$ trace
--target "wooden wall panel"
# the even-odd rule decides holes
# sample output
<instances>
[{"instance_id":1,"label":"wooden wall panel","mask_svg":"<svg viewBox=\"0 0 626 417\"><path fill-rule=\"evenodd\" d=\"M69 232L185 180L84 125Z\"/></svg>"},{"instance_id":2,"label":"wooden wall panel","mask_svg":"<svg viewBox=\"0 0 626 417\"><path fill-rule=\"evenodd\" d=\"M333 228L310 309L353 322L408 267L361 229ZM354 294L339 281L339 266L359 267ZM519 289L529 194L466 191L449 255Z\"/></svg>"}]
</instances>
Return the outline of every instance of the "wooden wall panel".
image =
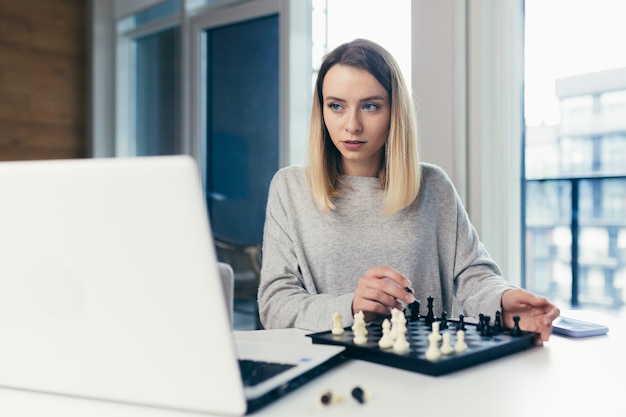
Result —
<instances>
[{"instance_id":1,"label":"wooden wall panel","mask_svg":"<svg viewBox=\"0 0 626 417\"><path fill-rule=\"evenodd\" d=\"M0 0L0 160L52 159L86 157L86 47L86 2L82 0Z\"/></svg>"}]
</instances>

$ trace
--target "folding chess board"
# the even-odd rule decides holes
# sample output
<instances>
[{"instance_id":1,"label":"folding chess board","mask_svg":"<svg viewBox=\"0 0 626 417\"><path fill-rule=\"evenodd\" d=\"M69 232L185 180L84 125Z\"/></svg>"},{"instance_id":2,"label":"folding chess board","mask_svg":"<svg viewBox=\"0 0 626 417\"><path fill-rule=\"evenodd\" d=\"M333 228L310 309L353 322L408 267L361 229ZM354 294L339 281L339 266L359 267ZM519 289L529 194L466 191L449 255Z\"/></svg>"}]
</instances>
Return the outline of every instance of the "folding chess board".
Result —
<instances>
[{"instance_id":1,"label":"folding chess board","mask_svg":"<svg viewBox=\"0 0 626 417\"><path fill-rule=\"evenodd\" d=\"M406 338L410 346L407 353L397 353L392 349L383 349L378 346L378 342L382 336L382 326L378 324L368 324L367 329L367 343L358 345L353 342L354 334L350 327L346 327L342 335L333 335L331 331L308 334L312 339L313 343L322 344L338 345L346 347L346 355L351 358L360 359L429 375L436 376L450 373L522 351L534 346L534 340L538 333L503 328L496 331L492 328L485 331L480 328L482 324L461 323L465 329L465 342L468 348L462 353L454 352L448 355L443 355L434 361L426 359L425 353L429 345L428 335L432 333L432 325L426 323L425 318L421 317L416 320L407 322ZM459 320L447 320L439 333L449 332L452 346L457 342L457 328L459 324Z\"/></svg>"}]
</instances>

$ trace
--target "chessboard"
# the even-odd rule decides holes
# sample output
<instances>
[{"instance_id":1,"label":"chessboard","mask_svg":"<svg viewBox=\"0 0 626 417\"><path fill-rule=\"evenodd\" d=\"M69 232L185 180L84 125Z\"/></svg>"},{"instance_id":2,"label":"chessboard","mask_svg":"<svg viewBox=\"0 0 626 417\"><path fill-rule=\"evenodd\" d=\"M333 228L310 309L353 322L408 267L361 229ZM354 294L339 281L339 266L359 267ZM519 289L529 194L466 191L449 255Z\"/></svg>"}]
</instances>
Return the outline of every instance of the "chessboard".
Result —
<instances>
[{"instance_id":1,"label":"chessboard","mask_svg":"<svg viewBox=\"0 0 626 417\"><path fill-rule=\"evenodd\" d=\"M433 376L443 375L483 363L528 349L534 346L537 333L524 331L519 328L519 317L515 318L515 329L504 328L500 323L500 313L496 312L496 320L492 322L489 316L482 315L477 323L466 323L462 315L456 320L448 320L443 312L442 317L414 316L413 319L407 317L404 325L407 348L400 352L391 347L380 348L379 342L385 333L389 332L389 324L371 323L366 326L366 339L355 342L355 331L350 327L343 328L342 334L337 335L330 331L309 334L313 343L345 346L347 357L365 360ZM430 354L433 349L437 350L434 356ZM463 349L458 348L459 343L463 344Z\"/></svg>"}]
</instances>

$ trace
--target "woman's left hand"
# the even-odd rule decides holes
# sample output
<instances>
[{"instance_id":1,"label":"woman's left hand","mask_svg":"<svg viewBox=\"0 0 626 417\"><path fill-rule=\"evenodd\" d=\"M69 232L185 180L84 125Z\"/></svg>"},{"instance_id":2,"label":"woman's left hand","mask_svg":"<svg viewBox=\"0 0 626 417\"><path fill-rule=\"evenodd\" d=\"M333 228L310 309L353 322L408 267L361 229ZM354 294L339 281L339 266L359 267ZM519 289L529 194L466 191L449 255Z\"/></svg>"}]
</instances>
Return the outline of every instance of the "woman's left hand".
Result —
<instances>
[{"instance_id":1,"label":"woman's left hand","mask_svg":"<svg viewBox=\"0 0 626 417\"><path fill-rule=\"evenodd\" d=\"M544 341L548 341L552 331L552 323L560 314L560 310L546 298L522 289L512 289L504 292L501 299L502 312L503 322L506 327L512 328L514 324L513 316L520 316L519 327L525 331L539 332L540 336L536 341L539 345Z\"/></svg>"}]
</instances>

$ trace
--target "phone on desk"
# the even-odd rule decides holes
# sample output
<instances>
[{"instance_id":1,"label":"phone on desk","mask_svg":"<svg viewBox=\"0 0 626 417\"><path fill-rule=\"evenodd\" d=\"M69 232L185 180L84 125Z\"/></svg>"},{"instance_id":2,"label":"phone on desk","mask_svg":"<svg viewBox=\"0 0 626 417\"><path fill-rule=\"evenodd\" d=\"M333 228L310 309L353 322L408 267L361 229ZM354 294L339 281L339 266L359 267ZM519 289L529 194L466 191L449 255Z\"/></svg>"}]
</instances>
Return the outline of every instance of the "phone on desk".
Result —
<instances>
[{"instance_id":1,"label":"phone on desk","mask_svg":"<svg viewBox=\"0 0 626 417\"><path fill-rule=\"evenodd\" d=\"M602 335L608 333L608 327L600 324L564 317L558 317L553 323L553 334L557 334L572 337L586 337Z\"/></svg>"}]
</instances>

